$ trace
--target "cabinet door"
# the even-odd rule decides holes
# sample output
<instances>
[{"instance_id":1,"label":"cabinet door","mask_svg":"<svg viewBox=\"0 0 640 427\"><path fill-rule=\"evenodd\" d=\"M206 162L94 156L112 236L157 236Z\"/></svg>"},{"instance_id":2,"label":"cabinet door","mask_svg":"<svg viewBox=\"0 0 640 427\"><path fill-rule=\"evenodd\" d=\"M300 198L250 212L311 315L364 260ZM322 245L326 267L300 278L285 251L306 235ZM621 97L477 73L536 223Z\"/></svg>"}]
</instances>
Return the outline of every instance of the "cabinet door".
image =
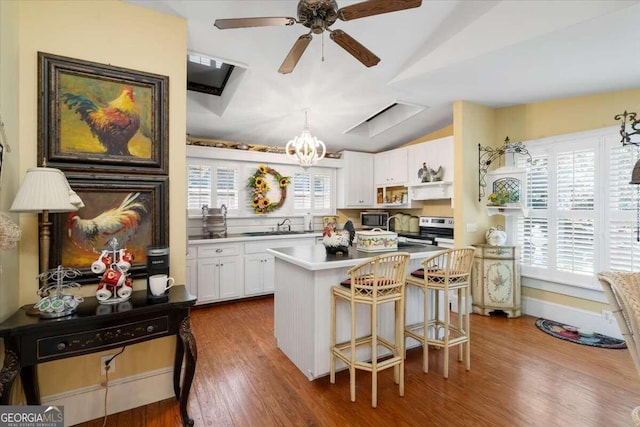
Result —
<instances>
[{"instance_id":1,"label":"cabinet door","mask_svg":"<svg viewBox=\"0 0 640 427\"><path fill-rule=\"evenodd\" d=\"M373 206L373 195L374 191L373 174L373 155L368 153L349 153L347 167L347 179L343 184L346 188L346 206L356 207L369 206Z\"/></svg>"},{"instance_id":2,"label":"cabinet door","mask_svg":"<svg viewBox=\"0 0 640 427\"><path fill-rule=\"evenodd\" d=\"M389 152L383 152L375 154L374 159L374 181L377 186L384 186L391 185L389 178L389 173L388 169L389 163Z\"/></svg>"},{"instance_id":3,"label":"cabinet door","mask_svg":"<svg viewBox=\"0 0 640 427\"><path fill-rule=\"evenodd\" d=\"M219 289L219 258L205 258L198 260L197 265L198 289L198 302L206 302L216 300L220 298Z\"/></svg>"},{"instance_id":4,"label":"cabinet door","mask_svg":"<svg viewBox=\"0 0 640 427\"><path fill-rule=\"evenodd\" d=\"M186 264L186 288L192 295L196 296L198 295L197 278L197 259L187 259Z\"/></svg>"},{"instance_id":5,"label":"cabinet door","mask_svg":"<svg viewBox=\"0 0 640 427\"><path fill-rule=\"evenodd\" d=\"M403 185L407 183L408 174L407 173L407 148L398 148L400 149L390 150L387 167L387 172L390 185L396 186L397 185Z\"/></svg>"},{"instance_id":6,"label":"cabinet door","mask_svg":"<svg viewBox=\"0 0 640 427\"><path fill-rule=\"evenodd\" d=\"M244 291L245 295L250 295L260 293L264 290L264 267L263 269L265 255L267 254L260 253L256 254L245 255L244 259L245 263L245 272Z\"/></svg>"},{"instance_id":7,"label":"cabinet door","mask_svg":"<svg viewBox=\"0 0 640 427\"><path fill-rule=\"evenodd\" d=\"M218 259L219 263L219 298L224 299L232 298L241 296L243 275L242 266L242 261L240 256L231 256L227 257L221 257Z\"/></svg>"},{"instance_id":8,"label":"cabinet door","mask_svg":"<svg viewBox=\"0 0 640 427\"><path fill-rule=\"evenodd\" d=\"M274 292L275 276L275 257L270 254L264 254L263 271L263 288L264 292Z\"/></svg>"},{"instance_id":9,"label":"cabinet door","mask_svg":"<svg viewBox=\"0 0 640 427\"><path fill-rule=\"evenodd\" d=\"M515 274L513 261L504 261L500 260L486 259L484 262L484 300L487 305L493 307L498 307L513 308L514 294L514 280Z\"/></svg>"}]
</instances>

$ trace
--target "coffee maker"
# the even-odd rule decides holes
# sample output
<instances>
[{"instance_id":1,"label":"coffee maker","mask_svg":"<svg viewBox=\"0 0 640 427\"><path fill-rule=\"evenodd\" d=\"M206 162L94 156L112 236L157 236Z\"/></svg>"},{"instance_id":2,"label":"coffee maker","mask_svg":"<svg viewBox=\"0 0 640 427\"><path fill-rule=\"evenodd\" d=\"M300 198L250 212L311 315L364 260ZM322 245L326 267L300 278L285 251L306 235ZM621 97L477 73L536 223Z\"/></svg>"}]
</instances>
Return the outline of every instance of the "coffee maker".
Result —
<instances>
[{"instance_id":1,"label":"coffee maker","mask_svg":"<svg viewBox=\"0 0 640 427\"><path fill-rule=\"evenodd\" d=\"M153 295L150 289L149 279L152 275L163 274L169 275L169 248L166 246L148 246L146 254L147 254L147 300L151 302L168 302L168 295L167 293L157 296Z\"/></svg>"}]
</instances>

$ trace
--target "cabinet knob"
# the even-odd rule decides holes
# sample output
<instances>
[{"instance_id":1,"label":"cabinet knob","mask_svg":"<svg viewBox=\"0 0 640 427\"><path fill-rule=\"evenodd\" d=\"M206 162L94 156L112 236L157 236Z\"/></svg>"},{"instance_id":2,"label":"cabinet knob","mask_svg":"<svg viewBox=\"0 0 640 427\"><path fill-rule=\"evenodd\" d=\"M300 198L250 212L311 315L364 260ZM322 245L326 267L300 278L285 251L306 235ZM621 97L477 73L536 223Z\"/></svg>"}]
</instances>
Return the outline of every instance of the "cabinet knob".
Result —
<instances>
[{"instance_id":1,"label":"cabinet knob","mask_svg":"<svg viewBox=\"0 0 640 427\"><path fill-rule=\"evenodd\" d=\"M153 325L149 325L148 327L147 325L146 331L149 333L153 332L154 330L155 329Z\"/></svg>"},{"instance_id":2,"label":"cabinet knob","mask_svg":"<svg viewBox=\"0 0 640 427\"><path fill-rule=\"evenodd\" d=\"M61 351L65 349L66 347L66 343L62 342L58 343L56 347L57 347L57 350Z\"/></svg>"},{"instance_id":3,"label":"cabinet knob","mask_svg":"<svg viewBox=\"0 0 640 427\"><path fill-rule=\"evenodd\" d=\"M219 248L215 250L216 253L220 253L223 252L223 249Z\"/></svg>"}]
</instances>

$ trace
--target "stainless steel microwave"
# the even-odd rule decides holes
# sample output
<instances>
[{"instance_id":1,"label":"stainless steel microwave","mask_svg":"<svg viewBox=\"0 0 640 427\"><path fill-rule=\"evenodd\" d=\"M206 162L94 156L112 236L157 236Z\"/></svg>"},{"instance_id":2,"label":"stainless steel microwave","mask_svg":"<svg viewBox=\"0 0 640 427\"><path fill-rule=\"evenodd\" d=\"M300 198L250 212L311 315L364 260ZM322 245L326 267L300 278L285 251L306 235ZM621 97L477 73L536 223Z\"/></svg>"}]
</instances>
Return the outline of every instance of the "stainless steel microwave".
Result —
<instances>
[{"instance_id":1,"label":"stainless steel microwave","mask_svg":"<svg viewBox=\"0 0 640 427\"><path fill-rule=\"evenodd\" d=\"M372 212L361 212L360 217L361 227L364 229L368 229L379 228L386 229L388 218L389 220L389 212L374 211Z\"/></svg>"}]
</instances>

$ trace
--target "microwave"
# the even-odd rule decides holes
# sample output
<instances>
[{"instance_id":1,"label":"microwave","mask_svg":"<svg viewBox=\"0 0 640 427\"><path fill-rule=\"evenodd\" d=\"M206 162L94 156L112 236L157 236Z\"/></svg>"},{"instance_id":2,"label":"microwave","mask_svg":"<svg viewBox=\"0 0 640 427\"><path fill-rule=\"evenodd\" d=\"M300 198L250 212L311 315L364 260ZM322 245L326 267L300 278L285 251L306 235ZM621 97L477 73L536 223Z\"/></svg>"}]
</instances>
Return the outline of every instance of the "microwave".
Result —
<instances>
[{"instance_id":1,"label":"microwave","mask_svg":"<svg viewBox=\"0 0 640 427\"><path fill-rule=\"evenodd\" d=\"M360 212L360 221L362 229L368 229L379 228L386 229L389 216L389 212L384 212L377 211L373 212Z\"/></svg>"}]
</instances>

